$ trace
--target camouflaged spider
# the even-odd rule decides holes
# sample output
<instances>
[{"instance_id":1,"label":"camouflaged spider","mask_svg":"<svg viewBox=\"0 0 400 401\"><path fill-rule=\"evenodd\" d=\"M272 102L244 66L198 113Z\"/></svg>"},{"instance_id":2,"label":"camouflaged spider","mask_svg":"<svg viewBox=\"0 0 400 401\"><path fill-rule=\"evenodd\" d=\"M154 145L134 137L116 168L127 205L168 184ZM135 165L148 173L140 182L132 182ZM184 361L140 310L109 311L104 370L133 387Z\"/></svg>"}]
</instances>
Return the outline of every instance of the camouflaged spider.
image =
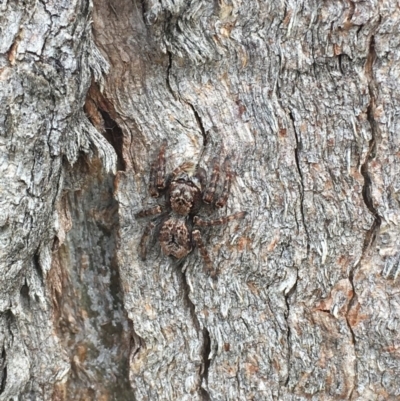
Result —
<instances>
[{"instance_id":1,"label":"camouflaged spider","mask_svg":"<svg viewBox=\"0 0 400 401\"><path fill-rule=\"evenodd\" d=\"M229 159L224 160L223 167L225 174L225 179L222 192L216 200L215 195L220 175L220 168L218 158L213 159L213 170L209 185L206 187L206 174L204 169L197 167L193 162L185 162L175 169L168 177L165 173L166 168L165 155L167 143L164 139L157 158L151 166L150 181L150 196L157 198L164 193L166 201L164 210L158 205L149 209L143 210L136 214L136 218L159 215L158 222L152 221L148 223L142 236L139 247L140 256L145 260L150 237L154 228L156 228L161 249L165 255L174 257L179 260L185 257L197 246L206 266L207 271L212 277L216 277L216 272L213 268L212 262L206 249L199 230L194 227L205 227L225 224L232 220L244 218L246 212L241 212L216 219L208 220L203 219L196 215L203 205L213 203L220 208L226 205L229 194L232 175Z\"/></svg>"}]
</instances>

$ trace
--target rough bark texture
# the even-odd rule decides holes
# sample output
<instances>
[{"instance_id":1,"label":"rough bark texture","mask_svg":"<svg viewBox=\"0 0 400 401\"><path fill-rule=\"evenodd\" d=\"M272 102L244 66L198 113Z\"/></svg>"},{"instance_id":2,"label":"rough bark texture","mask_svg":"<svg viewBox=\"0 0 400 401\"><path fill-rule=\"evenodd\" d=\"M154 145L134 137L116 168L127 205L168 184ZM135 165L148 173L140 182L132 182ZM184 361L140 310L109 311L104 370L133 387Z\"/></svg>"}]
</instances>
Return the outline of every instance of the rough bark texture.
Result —
<instances>
[{"instance_id":1,"label":"rough bark texture","mask_svg":"<svg viewBox=\"0 0 400 401\"><path fill-rule=\"evenodd\" d=\"M120 303L111 304L111 294L118 298L118 292L111 289L113 237L101 226L101 212L89 214L93 204L99 208L107 206L104 195L113 203L107 171L115 170L116 158L113 148L85 117L83 107L92 78L99 79L108 65L93 43L90 22L90 9L88 1L66 2L27 1L23 2L3 2L0 6L1 35L0 42L0 81L1 171L0 176L1 210L0 214L1 238L0 258L2 277L0 288L1 400L61 399L62 393L74 400L74 388L80 384L81 394L89 391L92 382L100 400L101 385L111 378L115 388L115 376L122 376L120 390L124 387L124 357L116 354L123 346L128 327ZM85 154L102 159L105 168L101 176L100 162L90 172L90 179L86 178L89 170L83 168ZM101 337L113 330L105 326L107 321L117 327L118 347ZM115 226L111 218L104 217L104 226L113 234ZM101 305L95 303L101 296L108 285L108 296ZM79 371L79 361L83 366L85 357L90 360L86 370ZM126 325L125 335L121 329L120 324Z\"/></svg>"},{"instance_id":2,"label":"rough bark texture","mask_svg":"<svg viewBox=\"0 0 400 401\"><path fill-rule=\"evenodd\" d=\"M400 373L399 338L400 297L397 289L400 258L399 84L400 66L399 4L392 1L299 1L273 2L250 0L119 0L114 2L77 0L73 2L3 2L0 6L0 148L0 242L2 280L0 284L0 400L92 400L398 400L400 393L397 377ZM138 245L147 220L136 220L133 215L143 207L156 204L147 191L151 161L164 138L168 139L167 164L169 171L185 160L193 160L209 171L214 155L231 156L235 177L228 206L220 211L205 209L204 216L221 216L246 209L246 220L202 231L207 248L220 273L214 282L206 273L196 250L179 265L163 256L155 242L145 263L138 256Z\"/></svg>"}]
</instances>

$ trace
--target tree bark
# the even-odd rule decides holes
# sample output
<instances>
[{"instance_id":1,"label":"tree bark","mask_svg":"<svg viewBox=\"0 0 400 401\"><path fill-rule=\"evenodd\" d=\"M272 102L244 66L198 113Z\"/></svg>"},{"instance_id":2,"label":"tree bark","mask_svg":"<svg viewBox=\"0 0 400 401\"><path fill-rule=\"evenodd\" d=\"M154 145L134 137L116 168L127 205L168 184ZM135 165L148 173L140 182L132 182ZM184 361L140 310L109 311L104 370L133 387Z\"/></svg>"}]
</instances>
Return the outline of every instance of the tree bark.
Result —
<instances>
[{"instance_id":1,"label":"tree bark","mask_svg":"<svg viewBox=\"0 0 400 401\"><path fill-rule=\"evenodd\" d=\"M0 400L85 400L397 400L400 396L397 380L400 369L398 322L400 314L400 298L397 290L400 258L399 213L399 64L399 6L389 1L302 1L272 2L220 0L119 0L115 2L77 0L73 2L1 3L0 64L1 190L0 235L3 278L0 289ZM218 275L215 281L208 275L197 249L179 264L161 254L156 238L145 262L138 256L138 245L147 221L133 217L140 209L157 204L148 191L150 165L164 138L168 140L167 165L168 172L186 160L194 161L211 173L212 158L229 156L235 173L228 205L220 211L204 207L202 216L212 218L247 210L246 219L201 231Z\"/></svg>"}]
</instances>

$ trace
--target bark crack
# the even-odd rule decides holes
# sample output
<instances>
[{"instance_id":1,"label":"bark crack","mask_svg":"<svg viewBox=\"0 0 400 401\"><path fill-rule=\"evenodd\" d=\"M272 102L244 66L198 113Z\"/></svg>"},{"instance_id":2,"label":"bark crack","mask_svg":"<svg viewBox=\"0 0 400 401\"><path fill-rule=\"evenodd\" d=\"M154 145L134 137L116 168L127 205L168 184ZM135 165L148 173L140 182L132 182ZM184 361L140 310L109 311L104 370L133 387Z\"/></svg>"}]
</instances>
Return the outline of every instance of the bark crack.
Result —
<instances>
[{"instance_id":1,"label":"bark crack","mask_svg":"<svg viewBox=\"0 0 400 401\"><path fill-rule=\"evenodd\" d=\"M345 317L346 323L348 327L351 336L355 359L354 364L354 377L353 386L349 394L349 398L347 399L351 400L352 398L353 393L356 386L357 374L357 370L356 349L356 337L349 320L349 313L355 301L355 289L353 281L353 272L350 273L349 279L352 289L353 292L350 300L348 306Z\"/></svg>"},{"instance_id":2,"label":"bark crack","mask_svg":"<svg viewBox=\"0 0 400 401\"><path fill-rule=\"evenodd\" d=\"M46 44L52 30L54 20L53 22L53 20L51 12L47 9L47 4L45 1L41 0L38 1L42 4L42 5L45 12L48 16L50 21L50 25L48 27L47 32L44 36L43 44L42 46L39 54L35 54L40 57L41 57L45 50Z\"/></svg>"},{"instance_id":3,"label":"bark crack","mask_svg":"<svg viewBox=\"0 0 400 401\"><path fill-rule=\"evenodd\" d=\"M195 108L191 103L187 102L187 103L191 108L193 111L197 124L198 125L203 138L203 152L206 147L207 147L208 141L208 136L205 129L201 118L199 114Z\"/></svg>"},{"instance_id":4,"label":"bark crack","mask_svg":"<svg viewBox=\"0 0 400 401\"><path fill-rule=\"evenodd\" d=\"M168 63L166 75L166 85L168 89L174 98L176 101L177 99L177 97L173 89L172 88L170 79L172 64L172 53L169 51L167 51L168 57Z\"/></svg>"},{"instance_id":5,"label":"bark crack","mask_svg":"<svg viewBox=\"0 0 400 401\"><path fill-rule=\"evenodd\" d=\"M295 154L295 158L297 170L300 178L300 210L301 214L302 222L307 239L307 255L309 254L310 244L310 237L305 220L304 199L305 190L303 173L302 172L300 162L300 158L299 154L301 149L301 144L296 128L295 123L295 119L293 114L290 110L288 114L292 124L292 125L296 143ZM290 374L290 370L292 355L290 344L290 340L291 332L289 321L290 313L290 297L295 293L297 286L299 270L297 266L295 266L296 270L296 280L293 286L285 295L285 300L287 311L285 316L287 327L287 334L288 354L287 358L288 370L287 378L285 382L285 387L289 386Z\"/></svg>"},{"instance_id":6,"label":"bark crack","mask_svg":"<svg viewBox=\"0 0 400 401\"><path fill-rule=\"evenodd\" d=\"M203 138L203 152L207 145L208 141L208 136L205 129L201 118L194 105L189 102L185 100L184 100L189 106L192 109L194 116ZM176 94L174 90L172 89L170 77L171 76L172 62L172 54L169 50L168 52L167 50L169 63L168 64L166 76L166 85L168 89L176 101L178 99Z\"/></svg>"},{"instance_id":7,"label":"bark crack","mask_svg":"<svg viewBox=\"0 0 400 401\"><path fill-rule=\"evenodd\" d=\"M7 378L7 374L6 355L5 347L3 344L3 347L1 355L1 363L0 367L2 368L2 371L0 379L0 394L2 394L4 392L6 384Z\"/></svg>"},{"instance_id":8,"label":"bark crack","mask_svg":"<svg viewBox=\"0 0 400 401\"><path fill-rule=\"evenodd\" d=\"M121 171L126 171L126 164L123 157L123 133L120 127L117 122L113 119L107 111L100 109L98 109L104 121L104 127L105 131L104 136L106 139L114 149L117 155L117 169Z\"/></svg>"},{"instance_id":9,"label":"bark crack","mask_svg":"<svg viewBox=\"0 0 400 401\"><path fill-rule=\"evenodd\" d=\"M210 335L208 330L205 326L203 329L203 355L202 353L203 361L203 368L200 376L201 378L201 392L204 401L211 401L211 398L208 392L204 387L203 384L208 384L208 374L209 370L210 362L209 356L211 351L211 340Z\"/></svg>"},{"instance_id":10,"label":"bark crack","mask_svg":"<svg viewBox=\"0 0 400 401\"><path fill-rule=\"evenodd\" d=\"M374 216L374 220L370 228L365 235L362 253L360 260L350 271L349 276L349 280L353 291L346 314L346 321L352 337L353 346L355 353L356 341L356 337L349 320L349 313L355 302L357 296L354 281L355 272L368 252L370 251L378 235L381 223L381 217L374 205L372 195L372 180L369 171L369 165L375 157L377 142L379 135L376 125L374 116L375 110L375 102L373 68L373 64L376 58L374 35L371 37L368 56L367 56L365 68L368 81L368 86L370 101L367 108L367 118L370 125L371 134L371 138L368 145L368 151L364 162L361 166L361 171L364 181L362 192L363 200L370 213ZM354 372L355 370L355 381L357 381L357 363L355 360ZM355 382L351 391L349 397L350 401L357 383Z\"/></svg>"},{"instance_id":11,"label":"bark crack","mask_svg":"<svg viewBox=\"0 0 400 401\"><path fill-rule=\"evenodd\" d=\"M36 252L33 256L33 266L36 271L41 282L43 285L44 280L43 276L43 272L42 267L40 261L40 251L38 248Z\"/></svg>"},{"instance_id":12,"label":"bark crack","mask_svg":"<svg viewBox=\"0 0 400 401\"><path fill-rule=\"evenodd\" d=\"M367 207L375 219L375 220L370 230L376 226L374 232L381 225L381 218L378 214L377 210L374 206L371 193L372 185L372 181L368 171L369 164L375 157L378 134L376 127L374 115L375 111L374 81L372 67L374 61L376 57L374 35L371 39L369 52L366 64L366 73L368 80L368 87L370 99L370 102L367 108L367 118L370 125L371 133L371 138L369 142L369 148L364 162L361 167L361 173L364 178L364 183L362 193L364 202Z\"/></svg>"},{"instance_id":13,"label":"bark crack","mask_svg":"<svg viewBox=\"0 0 400 401\"><path fill-rule=\"evenodd\" d=\"M293 286L285 295L285 301L287 309L287 311L285 315L285 319L287 324L287 334L288 354L287 358L288 370L287 378L284 385L287 387L289 383L290 377L290 370L292 355L290 344L290 340L291 332L289 321L290 313L290 302L289 298L295 293L297 287L298 277L298 269L296 269L297 271L296 280Z\"/></svg>"},{"instance_id":14,"label":"bark crack","mask_svg":"<svg viewBox=\"0 0 400 401\"><path fill-rule=\"evenodd\" d=\"M189 296L190 292L190 287L187 281L186 275L184 271L180 270L182 277L182 284L184 301L188 308L194 325L198 334L202 333L203 340L202 359L202 366L200 372L200 391L204 401L209 401L211 400L210 396L205 388L207 383L208 377L208 372L210 364L209 356L211 349L211 342L210 335L208 330L204 325L203 330L195 312L195 305L191 300Z\"/></svg>"},{"instance_id":15,"label":"bark crack","mask_svg":"<svg viewBox=\"0 0 400 401\"><path fill-rule=\"evenodd\" d=\"M87 93L84 108L84 110L89 120L98 132L102 133L104 137L113 148L117 156L117 169L121 171L126 171L126 163L123 156L123 146L124 148L123 131L116 121L116 113L113 105L109 100L104 97L96 83L93 80Z\"/></svg>"},{"instance_id":16,"label":"bark crack","mask_svg":"<svg viewBox=\"0 0 400 401\"><path fill-rule=\"evenodd\" d=\"M295 158L297 169L300 179L300 184L301 188L300 195L300 210L302 218L302 221L307 238L307 255L309 252L310 236L305 222L304 203L304 197L305 191L303 175L300 165L300 160L299 153L301 149L301 143L296 130L295 123L295 118L290 110L288 114L292 122L293 129L296 143L295 154Z\"/></svg>"},{"instance_id":17,"label":"bark crack","mask_svg":"<svg viewBox=\"0 0 400 401\"><path fill-rule=\"evenodd\" d=\"M240 394L240 356L237 361L236 368L236 374L235 376L237 384L238 391Z\"/></svg>"}]
</instances>

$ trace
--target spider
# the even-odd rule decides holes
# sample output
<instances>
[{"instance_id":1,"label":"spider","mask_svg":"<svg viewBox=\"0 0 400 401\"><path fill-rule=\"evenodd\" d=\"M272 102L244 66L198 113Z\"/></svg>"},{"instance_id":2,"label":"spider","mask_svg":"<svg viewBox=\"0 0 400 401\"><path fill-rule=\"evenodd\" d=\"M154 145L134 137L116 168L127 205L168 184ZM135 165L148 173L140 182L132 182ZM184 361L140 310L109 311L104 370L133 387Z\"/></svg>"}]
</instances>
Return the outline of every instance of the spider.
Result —
<instances>
[{"instance_id":1,"label":"spider","mask_svg":"<svg viewBox=\"0 0 400 401\"><path fill-rule=\"evenodd\" d=\"M158 239L163 253L176 259L180 260L187 256L196 245L205 263L206 269L211 277L215 278L216 272L213 268L213 264L204 243L198 227L206 227L226 224L230 221L243 218L247 212L240 212L216 219L206 220L197 215L204 204L214 204L219 208L225 206L228 198L233 174L232 173L229 158L224 159L223 167L225 178L221 194L216 197L216 189L219 183L220 171L219 161L217 157L213 159L213 169L210 181L206 186L206 174L204 169L198 167L192 162L188 161L175 168L172 173L166 176L166 161L165 157L167 142L164 140L155 161L152 163L150 175L150 196L157 198L161 195L165 195L166 202L164 209L159 205L141 211L134 216L138 218L159 215L159 218L149 222L145 228L139 246L140 257L145 261L150 237L155 228L158 235Z\"/></svg>"}]
</instances>

